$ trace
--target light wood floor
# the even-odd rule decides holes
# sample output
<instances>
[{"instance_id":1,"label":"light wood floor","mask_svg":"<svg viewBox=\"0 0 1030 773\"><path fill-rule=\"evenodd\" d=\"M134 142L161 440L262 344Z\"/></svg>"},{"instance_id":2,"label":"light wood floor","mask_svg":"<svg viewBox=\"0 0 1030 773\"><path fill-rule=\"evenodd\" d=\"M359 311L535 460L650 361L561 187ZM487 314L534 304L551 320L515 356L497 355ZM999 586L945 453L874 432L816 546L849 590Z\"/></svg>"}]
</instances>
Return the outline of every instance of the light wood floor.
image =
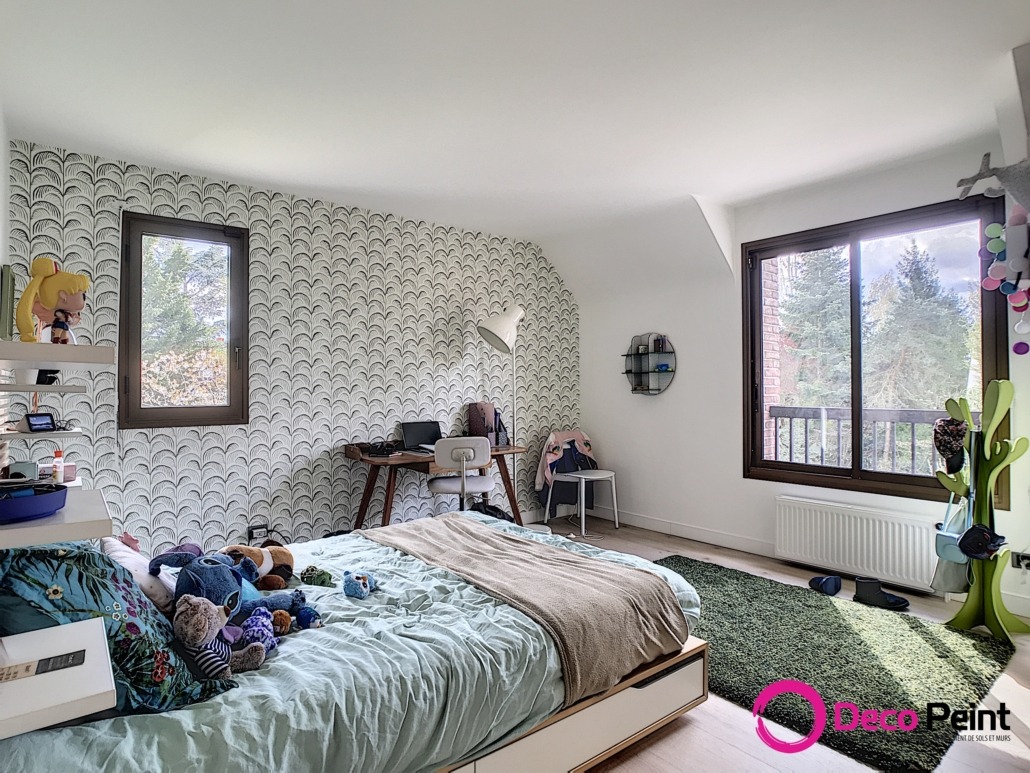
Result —
<instances>
[{"instance_id":1,"label":"light wood floor","mask_svg":"<svg viewBox=\"0 0 1030 773\"><path fill-rule=\"evenodd\" d=\"M766 747L757 736L751 712L712 694L707 702L593 769L597 773L615 771L645 771L649 773L670 773L689 770L734 771L848 771L868 768L820 744L798 754L783 754ZM1002 700L1011 711L1012 741L988 743L956 740L940 766L940 771L1030 771L1030 635L1023 636L1013 659L983 703L994 709ZM726 566L786 583L804 586L815 572L758 556L628 526L615 530L610 521L589 518L587 532L605 536L602 541L589 543L600 547L634 554L653 560L677 554ZM911 612L934 621L948 620L958 606L938 598L911 595ZM839 597L848 598L854 594L854 583L846 579ZM574 530L560 521L552 522L554 532L567 535ZM784 740L799 737L788 730L779 727L773 731Z\"/></svg>"}]
</instances>

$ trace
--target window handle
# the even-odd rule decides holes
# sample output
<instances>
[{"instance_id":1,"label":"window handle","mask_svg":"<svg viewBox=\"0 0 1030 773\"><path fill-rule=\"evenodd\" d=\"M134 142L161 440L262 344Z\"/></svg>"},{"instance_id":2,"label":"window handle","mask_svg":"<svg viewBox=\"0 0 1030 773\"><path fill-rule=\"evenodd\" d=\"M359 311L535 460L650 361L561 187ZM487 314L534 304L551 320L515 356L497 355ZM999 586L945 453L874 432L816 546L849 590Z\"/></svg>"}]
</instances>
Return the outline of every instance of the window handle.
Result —
<instances>
[{"instance_id":1,"label":"window handle","mask_svg":"<svg viewBox=\"0 0 1030 773\"><path fill-rule=\"evenodd\" d=\"M241 367L241 346L234 346L235 364L236 368L238 371Z\"/></svg>"}]
</instances>

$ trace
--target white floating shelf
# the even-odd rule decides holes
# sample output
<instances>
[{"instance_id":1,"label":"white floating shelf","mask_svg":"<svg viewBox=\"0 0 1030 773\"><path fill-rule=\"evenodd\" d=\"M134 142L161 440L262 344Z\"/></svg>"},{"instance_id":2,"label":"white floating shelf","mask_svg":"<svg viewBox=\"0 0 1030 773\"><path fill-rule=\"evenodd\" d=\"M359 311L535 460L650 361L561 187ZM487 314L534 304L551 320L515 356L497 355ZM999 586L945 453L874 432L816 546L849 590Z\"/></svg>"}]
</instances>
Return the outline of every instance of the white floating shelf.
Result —
<instances>
[{"instance_id":1,"label":"white floating shelf","mask_svg":"<svg viewBox=\"0 0 1030 773\"><path fill-rule=\"evenodd\" d=\"M94 539L112 535L112 523L102 492L92 489L72 488L67 493L66 506L50 517L19 523L0 525L0 549L7 549L58 542Z\"/></svg>"},{"instance_id":2,"label":"white floating shelf","mask_svg":"<svg viewBox=\"0 0 1030 773\"><path fill-rule=\"evenodd\" d=\"M111 708L116 705L116 692L109 655L105 626L102 617L43 629L0 639L0 665L17 665L34 662L41 659L85 650L85 662L80 665L10 681L3 685L4 699L0 704L0 739L9 737Z\"/></svg>"},{"instance_id":3,"label":"white floating shelf","mask_svg":"<svg viewBox=\"0 0 1030 773\"><path fill-rule=\"evenodd\" d=\"M110 346L65 345L46 343L26 343L19 341L0 341L0 368L9 369L85 370L107 367L115 365L115 348Z\"/></svg>"},{"instance_id":4,"label":"white floating shelf","mask_svg":"<svg viewBox=\"0 0 1030 773\"><path fill-rule=\"evenodd\" d=\"M55 384L53 385L45 385L8 383L6 384L0 384L0 392L25 393L47 393L70 394L82 394L86 393L86 387Z\"/></svg>"},{"instance_id":5,"label":"white floating shelf","mask_svg":"<svg viewBox=\"0 0 1030 773\"><path fill-rule=\"evenodd\" d=\"M5 431L0 432L0 442L12 440L44 440L54 438L63 437L78 436L82 434L82 430L77 428L72 430L43 432L27 432Z\"/></svg>"}]
</instances>

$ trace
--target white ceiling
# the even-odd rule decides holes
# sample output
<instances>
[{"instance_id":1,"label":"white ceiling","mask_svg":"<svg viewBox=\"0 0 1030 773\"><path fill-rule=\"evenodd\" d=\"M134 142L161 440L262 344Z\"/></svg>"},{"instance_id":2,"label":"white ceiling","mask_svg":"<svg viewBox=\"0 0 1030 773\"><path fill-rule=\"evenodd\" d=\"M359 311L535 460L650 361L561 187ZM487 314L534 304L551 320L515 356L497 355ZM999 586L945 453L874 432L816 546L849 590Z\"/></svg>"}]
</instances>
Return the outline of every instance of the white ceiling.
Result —
<instances>
[{"instance_id":1,"label":"white ceiling","mask_svg":"<svg viewBox=\"0 0 1030 773\"><path fill-rule=\"evenodd\" d=\"M1030 40L1029 0L774 0L565 1L427 0L281 2L277 0L93 0L79 3L0 0L0 97L11 136L462 226L537 239L583 222L698 195L731 204L997 133L991 90L993 74L1007 51Z\"/></svg>"}]
</instances>

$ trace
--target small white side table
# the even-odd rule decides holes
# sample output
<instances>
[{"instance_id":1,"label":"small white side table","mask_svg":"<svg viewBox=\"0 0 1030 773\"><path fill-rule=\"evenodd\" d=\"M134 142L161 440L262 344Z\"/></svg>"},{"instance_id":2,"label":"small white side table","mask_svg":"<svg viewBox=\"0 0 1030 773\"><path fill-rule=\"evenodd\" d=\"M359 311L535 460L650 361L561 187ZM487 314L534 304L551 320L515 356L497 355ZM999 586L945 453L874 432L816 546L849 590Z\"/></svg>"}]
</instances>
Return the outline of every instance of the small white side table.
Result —
<instances>
[{"instance_id":1,"label":"small white side table","mask_svg":"<svg viewBox=\"0 0 1030 773\"><path fill-rule=\"evenodd\" d=\"M553 474L552 484L548 492L548 498L545 511L545 523L549 521L551 509L551 496L553 492L554 482L569 482L578 484L578 511L581 529L581 536L586 536L585 521L585 504L586 482L610 481L613 505L615 528L619 528L619 521L614 470L585 469L576 471Z\"/></svg>"}]
</instances>

